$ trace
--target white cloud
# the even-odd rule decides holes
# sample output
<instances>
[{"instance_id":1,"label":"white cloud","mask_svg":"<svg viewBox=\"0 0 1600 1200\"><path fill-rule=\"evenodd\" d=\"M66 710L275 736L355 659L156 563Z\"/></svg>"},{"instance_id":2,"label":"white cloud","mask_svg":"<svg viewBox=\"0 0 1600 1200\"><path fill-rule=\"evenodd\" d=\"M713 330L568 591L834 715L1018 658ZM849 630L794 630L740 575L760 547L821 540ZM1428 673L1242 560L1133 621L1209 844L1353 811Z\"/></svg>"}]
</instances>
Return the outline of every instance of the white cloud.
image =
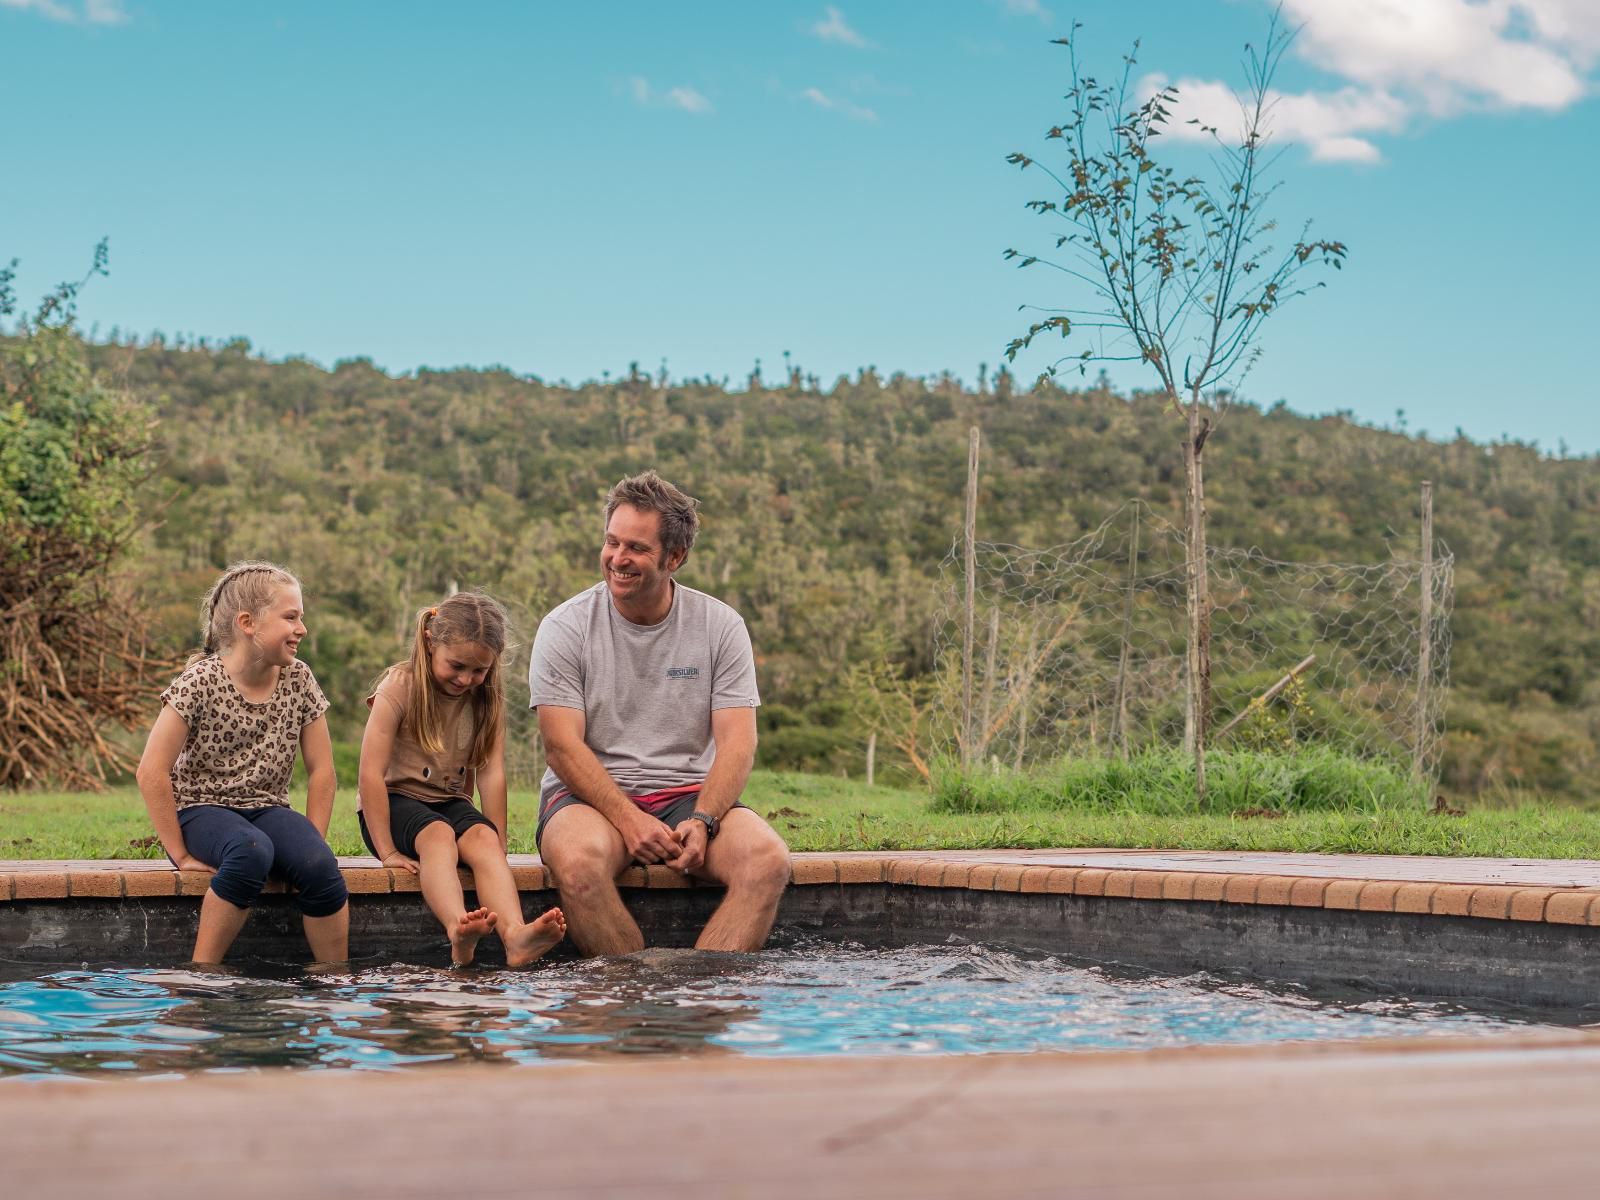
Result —
<instances>
[{"instance_id":1,"label":"white cloud","mask_svg":"<svg viewBox=\"0 0 1600 1200\"><path fill-rule=\"evenodd\" d=\"M851 119L874 123L878 121L878 116L874 110L854 104L849 101L828 95L816 87L808 87L801 93L802 97L817 107L825 110L837 112Z\"/></svg>"},{"instance_id":2,"label":"white cloud","mask_svg":"<svg viewBox=\"0 0 1600 1200\"><path fill-rule=\"evenodd\" d=\"M1600 0L1282 0L1283 13L1299 31L1293 53L1349 83L1336 90L1273 95L1270 127L1273 135L1307 143L1314 162L1372 162L1383 158L1374 136L1401 132L1421 113L1443 118L1474 110L1536 109L1555 113L1577 102L1594 88L1593 69L1600 58ZM1218 128L1226 139L1239 128L1239 103L1231 88L1215 81L1180 80L1178 109L1169 131L1182 138L1204 136L1184 122L1193 117ZM1165 81L1153 75L1142 83L1145 93Z\"/></svg>"},{"instance_id":3,"label":"white cloud","mask_svg":"<svg viewBox=\"0 0 1600 1200\"><path fill-rule=\"evenodd\" d=\"M872 44L847 23L841 11L834 6L826 6L824 19L811 26L810 32L821 40L838 42L859 49L869 48Z\"/></svg>"},{"instance_id":4,"label":"white cloud","mask_svg":"<svg viewBox=\"0 0 1600 1200\"><path fill-rule=\"evenodd\" d=\"M645 107L673 108L698 115L708 114L715 111L711 101L696 89L683 85L674 86L663 92L656 92L645 77L635 76L628 80L632 96L637 103Z\"/></svg>"},{"instance_id":5,"label":"white cloud","mask_svg":"<svg viewBox=\"0 0 1600 1200\"><path fill-rule=\"evenodd\" d=\"M122 5L122 0L86 0L85 15L88 22L95 24L123 24L128 22L130 18Z\"/></svg>"},{"instance_id":6,"label":"white cloud","mask_svg":"<svg viewBox=\"0 0 1600 1200\"><path fill-rule=\"evenodd\" d=\"M1053 19L1053 14L1037 0L1000 0L1001 7L1008 13L1013 15L1031 17L1047 23Z\"/></svg>"},{"instance_id":7,"label":"white cloud","mask_svg":"<svg viewBox=\"0 0 1600 1200\"><path fill-rule=\"evenodd\" d=\"M25 11L32 11L56 21L71 22L76 20L76 14L62 5L50 0L0 0L0 6Z\"/></svg>"},{"instance_id":8,"label":"white cloud","mask_svg":"<svg viewBox=\"0 0 1600 1200\"><path fill-rule=\"evenodd\" d=\"M690 87L682 86L671 87L665 94L664 101L668 106L679 108L687 112L699 114L714 111L711 102L702 94Z\"/></svg>"},{"instance_id":9,"label":"white cloud","mask_svg":"<svg viewBox=\"0 0 1600 1200\"><path fill-rule=\"evenodd\" d=\"M1564 109L1582 97L1587 87L1583 72L1600 50L1600 3L1565 0L1284 0L1285 15L1302 26L1295 52L1320 67L1368 86L1404 90L1434 114L1449 114L1471 107Z\"/></svg>"},{"instance_id":10,"label":"white cloud","mask_svg":"<svg viewBox=\"0 0 1600 1200\"><path fill-rule=\"evenodd\" d=\"M1409 116L1405 103L1388 93L1348 87L1332 93L1269 94L1269 129L1272 137L1306 143L1315 162L1376 162L1382 157L1377 147L1363 135L1399 132ZM1243 115L1238 94L1228 86L1214 81L1183 79L1177 82L1178 101L1168 133L1187 140L1209 139L1210 135L1198 126L1187 124L1191 119L1218 130L1224 141L1235 142L1243 133ZM1167 82L1163 76L1152 75L1139 82L1139 94L1148 95Z\"/></svg>"},{"instance_id":11,"label":"white cloud","mask_svg":"<svg viewBox=\"0 0 1600 1200\"><path fill-rule=\"evenodd\" d=\"M1585 66L1593 65L1600 56L1600 6L1592 0L1522 0L1521 6L1537 34L1546 41L1563 43L1570 47L1578 61Z\"/></svg>"},{"instance_id":12,"label":"white cloud","mask_svg":"<svg viewBox=\"0 0 1600 1200\"><path fill-rule=\"evenodd\" d=\"M36 13L50 20L70 24L123 24L128 22L129 17L120 0L86 0L81 10L61 0L0 0L0 7Z\"/></svg>"},{"instance_id":13,"label":"white cloud","mask_svg":"<svg viewBox=\"0 0 1600 1200\"><path fill-rule=\"evenodd\" d=\"M1382 157L1380 150L1371 142L1358 137L1337 136L1321 139L1311 145L1311 156L1314 162L1348 162L1371 163L1380 161Z\"/></svg>"}]
</instances>

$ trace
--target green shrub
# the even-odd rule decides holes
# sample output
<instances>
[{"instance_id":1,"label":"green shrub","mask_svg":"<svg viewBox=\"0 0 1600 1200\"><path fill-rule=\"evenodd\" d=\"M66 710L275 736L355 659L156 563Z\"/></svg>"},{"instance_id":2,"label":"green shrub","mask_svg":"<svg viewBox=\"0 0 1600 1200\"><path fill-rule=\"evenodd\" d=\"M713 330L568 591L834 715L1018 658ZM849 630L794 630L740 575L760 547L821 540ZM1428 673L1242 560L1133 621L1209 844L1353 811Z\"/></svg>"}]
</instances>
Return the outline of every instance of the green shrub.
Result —
<instances>
[{"instance_id":1,"label":"green shrub","mask_svg":"<svg viewBox=\"0 0 1600 1200\"><path fill-rule=\"evenodd\" d=\"M1001 768L976 768L965 773L947 766L935 774L933 811L948 813L982 813L1065 810L1180 815L1196 813L1193 760L1179 750L1146 751L1127 760L1112 758L1071 758L1023 773ZM1207 812L1375 811L1424 805L1424 789L1414 782L1405 768L1386 760L1361 760L1325 747L1308 747L1288 751L1219 750L1207 753Z\"/></svg>"}]
</instances>

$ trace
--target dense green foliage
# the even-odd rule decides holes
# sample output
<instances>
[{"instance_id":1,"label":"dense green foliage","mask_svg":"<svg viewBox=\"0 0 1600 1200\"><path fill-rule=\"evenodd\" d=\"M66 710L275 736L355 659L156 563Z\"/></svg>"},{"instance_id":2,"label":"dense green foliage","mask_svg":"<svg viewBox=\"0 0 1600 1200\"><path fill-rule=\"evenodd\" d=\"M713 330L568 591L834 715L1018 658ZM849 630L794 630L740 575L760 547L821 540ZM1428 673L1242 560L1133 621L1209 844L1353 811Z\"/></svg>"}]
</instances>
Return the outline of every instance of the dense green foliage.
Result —
<instances>
[{"instance_id":1,"label":"dense green foliage","mask_svg":"<svg viewBox=\"0 0 1600 1200\"><path fill-rule=\"evenodd\" d=\"M93 376L82 344L72 328L76 295L88 278L105 273L107 247L104 241L96 248L93 267L84 281L62 284L22 318L15 337L0 339L0 546L8 566L37 554L41 546L75 558L104 561L124 539L132 524L133 488L144 469L142 457L148 441L148 421L141 405ZM0 321L15 314L20 306L13 286L17 261L0 268Z\"/></svg>"},{"instance_id":2,"label":"dense green foliage","mask_svg":"<svg viewBox=\"0 0 1600 1200\"><path fill-rule=\"evenodd\" d=\"M650 465L703 499L705 531L679 578L731 601L749 620L759 655L765 764L859 774L865 746L849 668L886 655L894 671L920 676L931 668L932 579L960 526L967 426L976 422L986 435L979 536L1024 545L1050 545L1075 537L1133 495L1179 519L1183 492L1179 420L1153 396L1044 386L1020 392L1007 374L975 392L952 379L881 378L869 370L823 389L810 380L733 392L720 382L664 381L637 374L571 388L496 370L425 371L394 378L359 359L325 370L305 361L264 362L242 340L219 348L95 345L92 360L155 404L160 415L158 476L144 491L145 511L160 520L139 553L138 584L157 609L156 632L174 650L194 643L194 603L229 558L280 558L306 578L311 637L301 649L330 694L337 736L359 734L363 689L383 665L402 656L412 613L454 584L486 587L512 607L525 645L545 609L598 578L599 504L610 482ZM1488 445L1363 427L1344 414L1314 419L1236 405L1208 444L1212 544L1258 547L1276 559L1367 562L1415 554L1418 483L1434 479L1438 533L1458 556L1445 789L1450 796L1527 788L1548 795L1588 797L1600 730L1600 461L1550 456L1515 441ZM525 714L514 714L513 750L529 744ZM880 743L879 773L895 765ZM513 668L512 707L523 689Z\"/></svg>"},{"instance_id":3,"label":"dense green foliage","mask_svg":"<svg viewBox=\"0 0 1600 1200\"><path fill-rule=\"evenodd\" d=\"M93 380L77 340L67 330L46 327L24 338L0 344L0 448L0 526L8 561L51 539L71 540L91 557L106 558L129 531L133 518L132 491L143 469L140 458L147 439L147 422L140 406Z\"/></svg>"},{"instance_id":4,"label":"dense green foliage","mask_svg":"<svg viewBox=\"0 0 1600 1200\"><path fill-rule=\"evenodd\" d=\"M96 377L72 325L74 298L82 283L65 283L19 321L16 336L0 340L0 703L5 735L0 744L0 789L55 779L90 786L128 762L119 747L101 737L102 727L110 723L137 724L153 679L144 649L144 620L125 590L114 585L110 569L134 533L138 516L135 494L149 467L150 417L143 403ZM13 263L0 269L0 322L17 312ZM91 275L105 271L105 243L97 248Z\"/></svg>"}]
</instances>

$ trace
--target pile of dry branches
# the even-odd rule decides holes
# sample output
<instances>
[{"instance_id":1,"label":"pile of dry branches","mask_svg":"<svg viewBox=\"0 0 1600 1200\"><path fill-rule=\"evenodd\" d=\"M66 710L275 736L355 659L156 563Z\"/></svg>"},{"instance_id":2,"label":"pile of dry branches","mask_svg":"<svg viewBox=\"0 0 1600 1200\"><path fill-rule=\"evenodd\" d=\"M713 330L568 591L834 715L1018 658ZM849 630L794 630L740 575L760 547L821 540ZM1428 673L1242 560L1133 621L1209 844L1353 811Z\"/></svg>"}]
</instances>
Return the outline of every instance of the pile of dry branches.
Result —
<instances>
[{"instance_id":1,"label":"pile of dry branches","mask_svg":"<svg viewBox=\"0 0 1600 1200\"><path fill-rule=\"evenodd\" d=\"M70 789L101 789L109 772L128 770L135 756L103 735L108 724L134 728L152 720L155 694L176 664L151 654L145 638L146 623L129 587L110 576L108 550L64 544L62 538L13 549L14 558L0 566L0 750L0 790L51 783Z\"/></svg>"},{"instance_id":2,"label":"pile of dry branches","mask_svg":"<svg viewBox=\"0 0 1600 1200\"><path fill-rule=\"evenodd\" d=\"M151 716L153 686L172 664L152 657L146 642L147 623L131 587L118 581L111 570L136 533L134 495L147 470L153 418L145 405L96 381L73 327L75 295L93 276L106 274L107 245L101 241L85 279L61 284L10 334L0 325L0 790L51 783L70 788L101 788L109 772L131 766L132 753L103 735L109 724L136 727ZM14 261L0 264L0 320L17 311Z\"/></svg>"}]
</instances>

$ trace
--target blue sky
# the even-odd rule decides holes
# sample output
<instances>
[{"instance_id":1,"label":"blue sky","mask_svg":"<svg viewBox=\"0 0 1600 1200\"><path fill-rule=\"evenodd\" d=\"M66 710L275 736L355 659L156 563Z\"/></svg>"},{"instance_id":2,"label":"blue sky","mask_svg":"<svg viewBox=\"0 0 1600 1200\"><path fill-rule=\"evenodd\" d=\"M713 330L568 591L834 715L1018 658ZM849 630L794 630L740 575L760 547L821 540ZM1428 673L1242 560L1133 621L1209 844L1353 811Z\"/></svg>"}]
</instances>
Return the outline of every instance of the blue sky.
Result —
<instances>
[{"instance_id":1,"label":"blue sky","mask_svg":"<svg viewBox=\"0 0 1600 1200\"><path fill-rule=\"evenodd\" d=\"M249 339L268 356L369 357L387 369L492 364L572 382L641 366L742 381L758 357L774 377L784 354L826 381L861 368L973 378L1027 322L1019 304L1074 305L1063 281L1003 263L1006 247L1043 248L1051 232L1022 207L1040 185L1003 162L1009 150L1038 152L1063 111L1065 53L1048 42L1079 20L1084 57L1103 75L1141 37L1140 71L1164 75L1201 107L1239 80L1240 49L1266 31L1266 0L986 0L772 3L465 4L288 2L255 6L157 0L0 0L0 70L10 111L0 142L0 259L19 257L24 297L80 270L99 236L110 236L113 273L83 295L84 324ZM1280 75L1279 133L1296 141L1279 162L1278 216L1350 245L1348 269L1268 322L1245 396L1311 413L1348 408L1367 421L1487 439L1506 436L1600 452L1600 391L1589 363L1600 260L1589 211L1600 180L1600 0L1286 0L1287 16L1304 29ZM1110 372L1121 387L1153 382L1134 368ZM1030 352L1016 367L1029 380L1046 360Z\"/></svg>"}]
</instances>

